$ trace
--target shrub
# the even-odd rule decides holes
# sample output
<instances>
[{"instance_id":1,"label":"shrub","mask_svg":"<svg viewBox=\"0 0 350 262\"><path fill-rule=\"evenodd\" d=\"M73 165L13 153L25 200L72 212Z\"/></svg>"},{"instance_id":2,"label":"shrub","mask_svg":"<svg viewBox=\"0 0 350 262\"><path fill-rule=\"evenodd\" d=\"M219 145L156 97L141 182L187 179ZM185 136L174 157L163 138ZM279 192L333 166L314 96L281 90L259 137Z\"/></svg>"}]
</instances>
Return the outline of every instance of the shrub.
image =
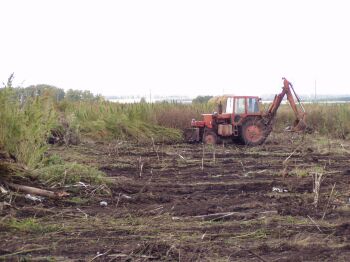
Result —
<instances>
[{"instance_id":1,"label":"shrub","mask_svg":"<svg viewBox=\"0 0 350 262\"><path fill-rule=\"evenodd\" d=\"M35 167L40 162L43 153L46 149L46 141L54 122L55 113L52 106L52 101L45 96L32 99L27 99L22 105L16 97L11 87L6 87L1 89L0 90L0 108L2 108L0 112L0 147L1 147L12 155L16 157L17 161L25 164L31 167Z\"/></svg>"}]
</instances>

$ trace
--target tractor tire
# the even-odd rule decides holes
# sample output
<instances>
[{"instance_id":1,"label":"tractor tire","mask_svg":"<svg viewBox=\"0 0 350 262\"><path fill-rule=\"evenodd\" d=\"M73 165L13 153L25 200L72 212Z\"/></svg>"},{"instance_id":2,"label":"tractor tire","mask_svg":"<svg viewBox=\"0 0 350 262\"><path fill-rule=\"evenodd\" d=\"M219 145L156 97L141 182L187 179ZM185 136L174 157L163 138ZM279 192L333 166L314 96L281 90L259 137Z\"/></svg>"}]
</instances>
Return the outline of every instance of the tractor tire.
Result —
<instances>
[{"instance_id":1,"label":"tractor tire","mask_svg":"<svg viewBox=\"0 0 350 262\"><path fill-rule=\"evenodd\" d=\"M261 119L254 118L250 118L245 121L242 125L241 139L244 144L251 146L255 146L263 144L267 137L269 133L269 129L265 126Z\"/></svg>"},{"instance_id":2,"label":"tractor tire","mask_svg":"<svg viewBox=\"0 0 350 262\"><path fill-rule=\"evenodd\" d=\"M205 130L203 134L203 143L206 144L214 145L217 144L218 140L217 134L214 131L210 130Z\"/></svg>"}]
</instances>

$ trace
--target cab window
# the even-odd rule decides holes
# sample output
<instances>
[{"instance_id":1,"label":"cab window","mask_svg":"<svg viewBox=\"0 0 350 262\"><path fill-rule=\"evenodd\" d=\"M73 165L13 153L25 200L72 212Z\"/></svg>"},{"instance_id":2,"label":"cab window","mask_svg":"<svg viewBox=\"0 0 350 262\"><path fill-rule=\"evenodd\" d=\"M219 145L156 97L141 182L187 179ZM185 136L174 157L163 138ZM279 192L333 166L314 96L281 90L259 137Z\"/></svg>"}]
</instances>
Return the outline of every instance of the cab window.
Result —
<instances>
[{"instance_id":1,"label":"cab window","mask_svg":"<svg viewBox=\"0 0 350 262\"><path fill-rule=\"evenodd\" d=\"M235 114L241 114L245 113L245 98L236 98L235 101Z\"/></svg>"},{"instance_id":2,"label":"cab window","mask_svg":"<svg viewBox=\"0 0 350 262\"><path fill-rule=\"evenodd\" d=\"M247 101L248 111L247 109L248 113L258 113L259 111L258 103L258 99L256 98L248 98Z\"/></svg>"},{"instance_id":3,"label":"cab window","mask_svg":"<svg viewBox=\"0 0 350 262\"><path fill-rule=\"evenodd\" d=\"M232 115L233 111L233 99L234 98L230 97L227 99L226 106L226 110L225 112L227 113L231 113Z\"/></svg>"}]
</instances>

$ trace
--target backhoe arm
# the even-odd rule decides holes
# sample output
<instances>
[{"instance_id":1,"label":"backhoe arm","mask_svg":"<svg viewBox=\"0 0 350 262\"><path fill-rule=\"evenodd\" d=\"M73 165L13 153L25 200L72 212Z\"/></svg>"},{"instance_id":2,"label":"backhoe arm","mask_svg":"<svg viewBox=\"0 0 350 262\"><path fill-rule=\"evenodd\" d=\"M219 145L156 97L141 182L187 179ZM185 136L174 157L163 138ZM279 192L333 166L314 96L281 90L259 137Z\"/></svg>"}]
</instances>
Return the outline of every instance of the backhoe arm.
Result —
<instances>
[{"instance_id":1,"label":"backhoe arm","mask_svg":"<svg viewBox=\"0 0 350 262\"><path fill-rule=\"evenodd\" d=\"M266 113L266 116L268 120L268 125L272 125L273 119L274 119L282 101L285 95L287 95L287 99L295 115L296 119L292 128L292 131L302 131L306 128L305 117L306 115L305 110L301 103L300 99L294 90L293 86L287 79L283 78L283 88L281 93L275 96L274 100ZM301 113L298 109L293 96L293 92L295 97L301 108Z\"/></svg>"}]
</instances>

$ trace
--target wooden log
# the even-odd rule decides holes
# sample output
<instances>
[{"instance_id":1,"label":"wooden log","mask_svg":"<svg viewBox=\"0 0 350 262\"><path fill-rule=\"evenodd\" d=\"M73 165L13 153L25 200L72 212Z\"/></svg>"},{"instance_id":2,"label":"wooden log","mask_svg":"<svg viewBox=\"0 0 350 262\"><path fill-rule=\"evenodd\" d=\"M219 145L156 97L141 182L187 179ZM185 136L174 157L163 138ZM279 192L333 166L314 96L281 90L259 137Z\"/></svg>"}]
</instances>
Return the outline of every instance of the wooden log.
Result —
<instances>
[{"instance_id":1,"label":"wooden log","mask_svg":"<svg viewBox=\"0 0 350 262\"><path fill-rule=\"evenodd\" d=\"M26 193L36 195L52 198L59 198L67 196L69 196L69 193L63 191L59 192L55 192L37 188L33 187L15 184L11 183L7 183L10 188Z\"/></svg>"}]
</instances>

